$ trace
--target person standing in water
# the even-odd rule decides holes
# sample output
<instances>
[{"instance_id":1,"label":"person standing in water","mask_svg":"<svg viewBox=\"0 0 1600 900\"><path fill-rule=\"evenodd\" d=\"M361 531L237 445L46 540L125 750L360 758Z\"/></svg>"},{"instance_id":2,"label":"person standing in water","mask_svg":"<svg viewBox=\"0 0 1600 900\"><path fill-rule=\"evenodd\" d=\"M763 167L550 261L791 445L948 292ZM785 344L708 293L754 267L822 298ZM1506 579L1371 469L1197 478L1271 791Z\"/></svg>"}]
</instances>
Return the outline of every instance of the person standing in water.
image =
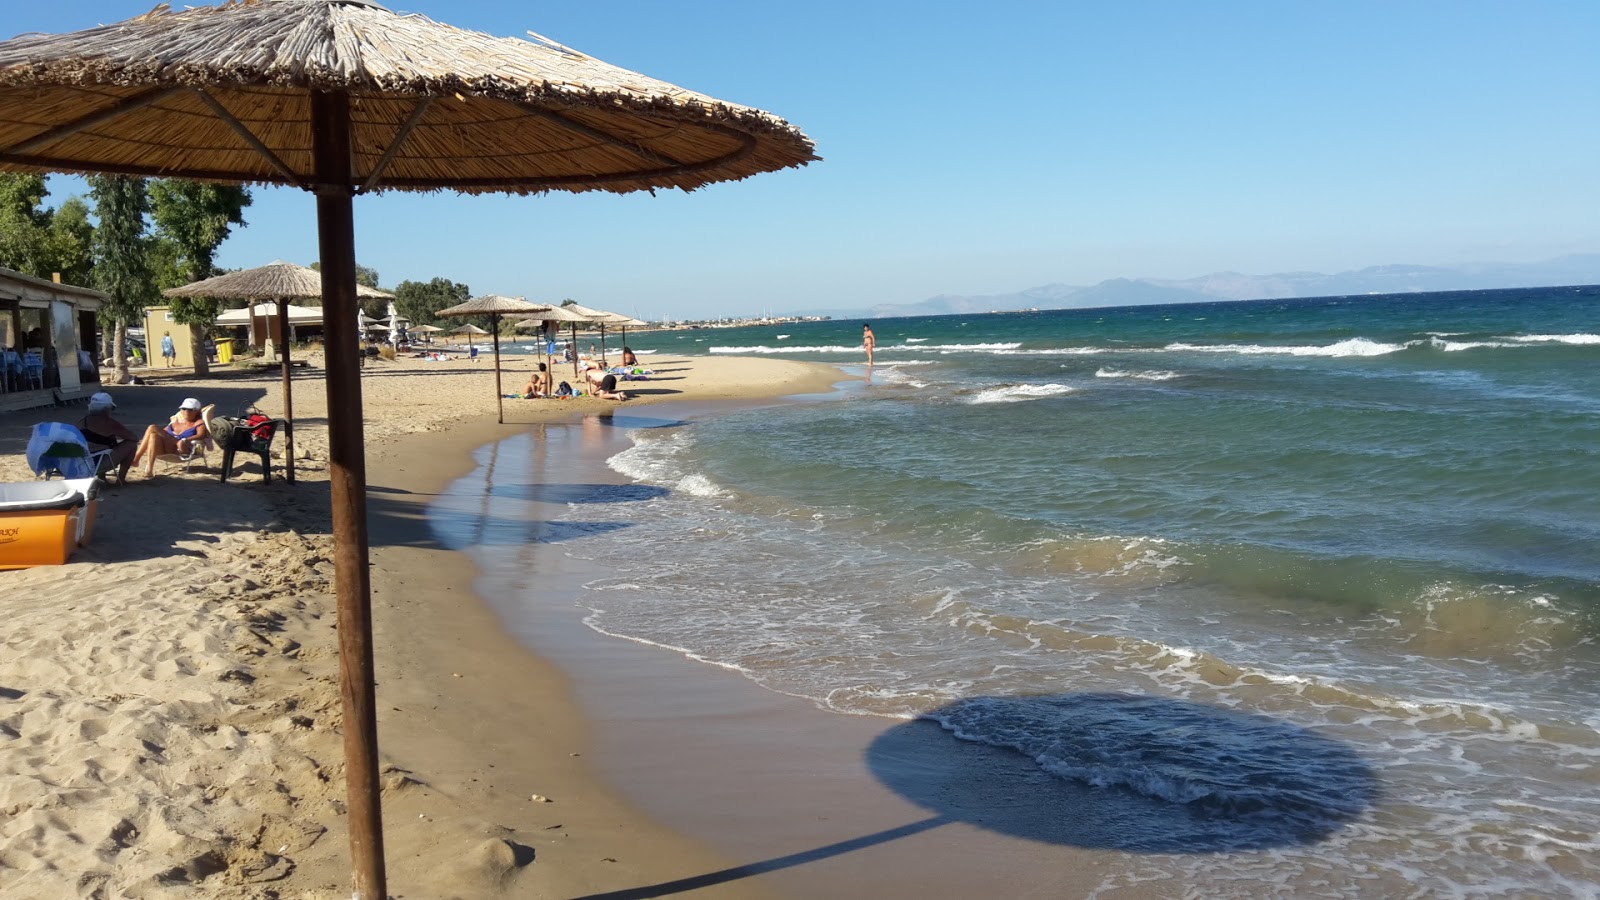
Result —
<instances>
[{"instance_id":1,"label":"person standing in water","mask_svg":"<svg viewBox=\"0 0 1600 900\"><path fill-rule=\"evenodd\" d=\"M863 343L867 356L869 367L873 365L874 353L876 343L874 334L869 323L865 323L863 329Z\"/></svg>"}]
</instances>

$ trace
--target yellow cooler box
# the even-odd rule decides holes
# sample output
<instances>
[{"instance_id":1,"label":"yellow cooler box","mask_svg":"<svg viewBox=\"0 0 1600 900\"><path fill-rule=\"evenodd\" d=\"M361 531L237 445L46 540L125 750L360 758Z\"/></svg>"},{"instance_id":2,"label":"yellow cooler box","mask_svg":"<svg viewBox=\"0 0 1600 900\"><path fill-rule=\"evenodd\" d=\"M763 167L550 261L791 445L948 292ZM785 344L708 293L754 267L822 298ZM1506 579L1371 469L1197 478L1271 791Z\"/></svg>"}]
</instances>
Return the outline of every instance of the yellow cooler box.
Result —
<instances>
[{"instance_id":1,"label":"yellow cooler box","mask_svg":"<svg viewBox=\"0 0 1600 900\"><path fill-rule=\"evenodd\" d=\"M43 565L64 565L74 548L87 544L91 537L99 500L98 481L92 478L60 481L46 481L0 484L0 569L17 569Z\"/></svg>"}]
</instances>

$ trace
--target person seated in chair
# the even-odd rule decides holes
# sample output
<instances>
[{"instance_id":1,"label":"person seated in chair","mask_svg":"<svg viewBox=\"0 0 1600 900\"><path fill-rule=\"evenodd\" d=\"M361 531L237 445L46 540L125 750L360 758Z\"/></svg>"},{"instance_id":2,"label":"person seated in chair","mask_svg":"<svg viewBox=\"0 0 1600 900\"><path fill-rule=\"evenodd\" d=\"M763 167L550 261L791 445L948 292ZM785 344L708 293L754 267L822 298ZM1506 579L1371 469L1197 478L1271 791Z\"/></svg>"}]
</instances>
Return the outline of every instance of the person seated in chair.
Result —
<instances>
[{"instance_id":1,"label":"person seated in chair","mask_svg":"<svg viewBox=\"0 0 1600 900\"><path fill-rule=\"evenodd\" d=\"M133 461L134 466L144 461L146 478L154 477L155 460L158 456L189 453L197 444L201 444L209 437L202 414L202 408L198 399L190 397L183 400L178 411L165 427L152 425L148 427Z\"/></svg>"},{"instance_id":2,"label":"person seated in chair","mask_svg":"<svg viewBox=\"0 0 1600 900\"><path fill-rule=\"evenodd\" d=\"M112 468L117 469L117 484L125 483L127 474L133 463L139 441L134 433L110 414L116 407L111 395L99 391L90 397L86 416L78 424L78 428L93 451L111 448L107 473Z\"/></svg>"}]
</instances>

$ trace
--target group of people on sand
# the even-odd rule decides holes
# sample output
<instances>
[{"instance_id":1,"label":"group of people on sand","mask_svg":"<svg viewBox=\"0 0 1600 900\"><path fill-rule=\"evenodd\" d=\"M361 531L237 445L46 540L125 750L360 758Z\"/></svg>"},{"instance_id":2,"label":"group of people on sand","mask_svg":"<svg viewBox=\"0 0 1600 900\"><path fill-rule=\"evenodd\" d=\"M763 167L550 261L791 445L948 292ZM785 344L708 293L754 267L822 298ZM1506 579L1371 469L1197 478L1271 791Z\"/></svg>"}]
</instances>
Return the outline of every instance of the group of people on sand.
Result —
<instances>
[{"instance_id":1,"label":"group of people on sand","mask_svg":"<svg viewBox=\"0 0 1600 900\"><path fill-rule=\"evenodd\" d=\"M618 383L617 375L606 370L602 363L591 359L584 362L584 378L589 387L589 396L605 400L626 401L632 399L632 395L617 389ZM521 394L527 398L541 398L573 395L558 393L553 384L553 374L546 363L540 362L536 371L532 372L529 381ZM627 367L637 366L637 358L631 349L623 348L622 366Z\"/></svg>"},{"instance_id":2,"label":"group of people on sand","mask_svg":"<svg viewBox=\"0 0 1600 900\"><path fill-rule=\"evenodd\" d=\"M185 398L177 411L165 425L150 425L140 438L111 414L117 405L108 393L101 392L91 395L86 414L77 426L92 450L111 449L110 467L117 470L116 484L125 483L130 468L143 462L147 479L153 477L156 457L166 455L186 455L197 445L209 439L202 406L197 398Z\"/></svg>"}]
</instances>

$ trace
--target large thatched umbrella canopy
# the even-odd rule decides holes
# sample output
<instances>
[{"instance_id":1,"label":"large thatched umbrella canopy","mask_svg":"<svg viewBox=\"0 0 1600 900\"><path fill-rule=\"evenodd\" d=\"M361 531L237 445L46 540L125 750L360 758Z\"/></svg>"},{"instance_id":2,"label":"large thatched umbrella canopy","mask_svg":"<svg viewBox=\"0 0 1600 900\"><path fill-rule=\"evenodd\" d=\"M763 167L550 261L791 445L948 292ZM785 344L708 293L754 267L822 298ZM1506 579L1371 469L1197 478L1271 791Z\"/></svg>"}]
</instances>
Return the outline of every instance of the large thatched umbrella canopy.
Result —
<instances>
[{"instance_id":1,"label":"large thatched umbrella canopy","mask_svg":"<svg viewBox=\"0 0 1600 900\"><path fill-rule=\"evenodd\" d=\"M501 316L526 314L537 310L539 306L521 298L514 298L497 295L486 295L436 312L434 316L450 318L489 316L491 320L494 350L494 368L497 405L500 424L504 422L499 339L499 320ZM457 333L486 333L471 324L456 330Z\"/></svg>"},{"instance_id":2,"label":"large thatched umbrella canopy","mask_svg":"<svg viewBox=\"0 0 1600 900\"><path fill-rule=\"evenodd\" d=\"M365 0L249 0L172 12L165 6L128 21L64 35L24 35L0 44L0 171L108 173L297 186L315 192L325 288L329 402L342 410L329 427L350 828L357 898L385 897L372 658L352 197L368 191L453 189L466 193L686 189L804 164L816 158L810 139L775 115L719 100L609 65L550 41L497 38L441 25L419 15L398 15Z\"/></svg>"},{"instance_id":3,"label":"large thatched umbrella canopy","mask_svg":"<svg viewBox=\"0 0 1600 900\"><path fill-rule=\"evenodd\" d=\"M166 290L162 293L168 297L208 298L232 301L244 300L252 311L249 320L254 333L254 302L260 300L277 301L278 337L286 418L290 425L285 431L285 469L289 482L294 482L293 406L292 402L288 304L293 300L321 302L323 294L322 274L318 271L281 260L277 260L265 266L228 273ZM393 294L358 284L357 295L364 298L392 298Z\"/></svg>"}]
</instances>

